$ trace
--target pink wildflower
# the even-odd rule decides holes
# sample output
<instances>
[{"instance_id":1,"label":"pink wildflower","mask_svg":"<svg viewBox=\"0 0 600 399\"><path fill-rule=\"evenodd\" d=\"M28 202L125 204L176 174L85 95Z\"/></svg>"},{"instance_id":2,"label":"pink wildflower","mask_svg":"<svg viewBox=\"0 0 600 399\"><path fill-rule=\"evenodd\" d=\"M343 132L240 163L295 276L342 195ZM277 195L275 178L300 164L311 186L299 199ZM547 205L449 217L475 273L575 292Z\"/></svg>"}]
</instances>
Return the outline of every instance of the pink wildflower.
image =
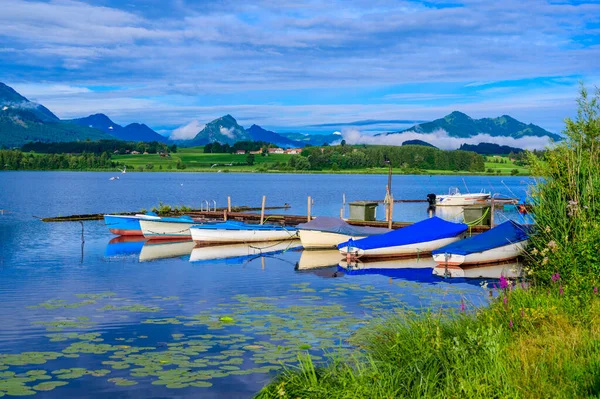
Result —
<instances>
[{"instance_id":1,"label":"pink wildflower","mask_svg":"<svg viewBox=\"0 0 600 399\"><path fill-rule=\"evenodd\" d=\"M506 289L508 287L508 283L507 279L503 276L501 274L500 279L500 289Z\"/></svg>"},{"instance_id":2,"label":"pink wildflower","mask_svg":"<svg viewBox=\"0 0 600 399\"><path fill-rule=\"evenodd\" d=\"M594 290L594 294L598 294L598 288L599 287L595 286L593 292Z\"/></svg>"},{"instance_id":3,"label":"pink wildflower","mask_svg":"<svg viewBox=\"0 0 600 399\"><path fill-rule=\"evenodd\" d=\"M504 296L503 301L504 305L507 305L508 300L507 296Z\"/></svg>"},{"instance_id":4,"label":"pink wildflower","mask_svg":"<svg viewBox=\"0 0 600 399\"><path fill-rule=\"evenodd\" d=\"M510 328L512 329L513 327L513 323L512 318L509 323Z\"/></svg>"},{"instance_id":5,"label":"pink wildflower","mask_svg":"<svg viewBox=\"0 0 600 399\"><path fill-rule=\"evenodd\" d=\"M465 311L465 307L464 298L461 298L461 311L463 312Z\"/></svg>"}]
</instances>

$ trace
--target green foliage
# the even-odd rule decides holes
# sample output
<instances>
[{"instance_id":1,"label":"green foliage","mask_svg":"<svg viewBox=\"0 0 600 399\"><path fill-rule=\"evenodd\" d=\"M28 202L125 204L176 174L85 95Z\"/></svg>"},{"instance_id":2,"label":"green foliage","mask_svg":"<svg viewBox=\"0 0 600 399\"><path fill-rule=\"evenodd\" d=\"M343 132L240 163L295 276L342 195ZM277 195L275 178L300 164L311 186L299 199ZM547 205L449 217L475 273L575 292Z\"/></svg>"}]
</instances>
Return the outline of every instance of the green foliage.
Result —
<instances>
[{"instance_id":1,"label":"green foliage","mask_svg":"<svg viewBox=\"0 0 600 399\"><path fill-rule=\"evenodd\" d=\"M253 154L248 154L246 157L246 163L251 166L254 165L255 157L255 155Z\"/></svg>"},{"instance_id":2,"label":"green foliage","mask_svg":"<svg viewBox=\"0 0 600 399\"><path fill-rule=\"evenodd\" d=\"M0 150L0 169L11 170L76 170L99 169L114 169L120 165L119 163L112 161L110 154L106 153L99 155L88 153L84 153L79 155L63 154L40 154L24 153L18 150Z\"/></svg>"},{"instance_id":3,"label":"green foliage","mask_svg":"<svg viewBox=\"0 0 600 399\"><path fill-rule=\"evenodd\" d=\"M600 331L595 324L600 316L600 301L591 291L586 294L584 303L577 295L561 294L557 285L548 296L546 289L516 288L512 286L497 291L498 297L489 307L478 310L474 313L456 313L442 310L420 314L404 312L385 320L376 321L358 331L350 341L360 349L353 356L335 357L326 367L315 367L308 355L299 357L300 365L295 369L288 369L260 392L257 397L261 399L280 398L535 398L553 397L560 398L576 398L597 395L600 391L598 384L600 360L598 345Z\"/></svg>"},{"instance_id":4,"label":"green foliage","mask_svg":"<svg viewBox=\"0 0 600 399\"><path fill-rule=\"evenodd\" d=\"M549 282L553 274L558 273L572 283L579 285L584 289L598 283L600 275L600 187L600 92L591 98L582 86L577 119L567 119L565 133L567 140L546 153L543 161L532 155L530 161L534 175L542 177L532 189L532 198L535 205L533 211L539 230L532 239L529 253L531 266L535 276L540 281Z\"/></svg>"},{"instance_id":5,"label":"green foliage","mask_svg":"<svg viewBox=\"0 0 600 399\"><path fill-rule=\"evenodd\" d=\"M172 150L175 145L169 147L165 144L157 142L129 142L117 140L101 140L97 141L63 142L46 143L34 142L25 144L22 148L23 153L33 151L37 153L56 154L70 153L72 154L91 153L99 155L105 152L112 154L125 154L134 151L142 153L146 152L153 153L161 153L165 154Z\"/></svg>"}]
</instances>

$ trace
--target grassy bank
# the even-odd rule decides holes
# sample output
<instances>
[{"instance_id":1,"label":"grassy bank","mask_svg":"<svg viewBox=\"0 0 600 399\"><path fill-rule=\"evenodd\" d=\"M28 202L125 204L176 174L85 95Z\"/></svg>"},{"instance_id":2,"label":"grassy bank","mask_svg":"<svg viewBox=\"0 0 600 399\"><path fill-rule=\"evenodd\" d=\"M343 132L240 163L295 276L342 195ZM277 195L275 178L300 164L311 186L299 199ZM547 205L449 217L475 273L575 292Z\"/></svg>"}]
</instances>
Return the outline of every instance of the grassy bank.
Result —
<instances>
[{"instance_id":1,"label":"grassy bank","mask_svg":"<svg viewBox=\"0 0 600 399\"><path fill-rule=\"evenodd\" d=\"M494 296L489 307L474 310L464 303L454 312L431 310L423 314L404 314L377 321L355 333L351 341L357 349L353 358L338 359L325 366L315 368L309 357L301 357L300 367L288 369L259 393L258 398L581 398L600 397L600 299L597 294L600 278L600 145L600 91L592 99L582 87L577 120L567 120L565 132L568 138L546 154L545 159L530 159L535 176L544 176L532 189L534 205L533 214L539 227L529 241L525 273L521 280L513 283L504 279L488 288Z\"/></svg>"}]
</instances>

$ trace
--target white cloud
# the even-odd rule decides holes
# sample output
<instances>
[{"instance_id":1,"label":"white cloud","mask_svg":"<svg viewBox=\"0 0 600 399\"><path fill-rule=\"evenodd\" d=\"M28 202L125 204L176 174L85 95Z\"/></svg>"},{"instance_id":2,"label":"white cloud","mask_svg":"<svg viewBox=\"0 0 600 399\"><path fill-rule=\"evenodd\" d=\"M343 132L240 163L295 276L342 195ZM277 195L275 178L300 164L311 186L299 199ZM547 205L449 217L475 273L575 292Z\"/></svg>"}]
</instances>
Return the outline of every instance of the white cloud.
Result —
<instances>
[{"instance_id":1,"label":"white cloud","mask_svg":"<svg viewBox=\"0 0 600 399\"><path fill-rule=\"evenodd\" d=\"M220 133L232 139L236 138L235 137L234 132L234 127L229 128L225 128L221 126L220 125L219 131L220 129Z\"/></svg>"},{"instance_id":2,"label":"white cloud","mask_svg":"<svg viewBox=\"0 0 600 399\"><path fill-rule=\"evenodd\" d=\"M202 124L197 120L193 120L193 121L172 131L170 138L174 140L186 140L193 139L206 125Z\"/></svg>"},{"instance_id":3,"label":"white cloud","mask_svg":"<svg viewBox=\"0 0 600 399\"><path fill-rule=\"evenodd\" d=\"M397 146L408 140L420 140L431 144L441 149L450 150L459 148L461 144L469 144L490 143L532 150L535 149L542 149L550 144L550 140L548 136L538 137L528 137L516 139L511 137L494 137L487 134L480 134L467 138L458 138L449 136L445 130L440 129L428 134L424 134L415 132L408 132L378 136L367 135L354 128L349 128L342 131L343 136L348 144L396 145Z\"/></svg>"},{"instance_id":4,"label":"white cloud","mask_svg":"<svg viewBox=\"0 0 600 399\"><path fill-rule=\"evenodd\" d=\"M11 86L18 92L27 97L49 97L69 95L87 93L91 93L92 91L86 87L76 86L64 84L43 84L26 83L22 84L15 84Z\"/></svg>"}]
</instances>

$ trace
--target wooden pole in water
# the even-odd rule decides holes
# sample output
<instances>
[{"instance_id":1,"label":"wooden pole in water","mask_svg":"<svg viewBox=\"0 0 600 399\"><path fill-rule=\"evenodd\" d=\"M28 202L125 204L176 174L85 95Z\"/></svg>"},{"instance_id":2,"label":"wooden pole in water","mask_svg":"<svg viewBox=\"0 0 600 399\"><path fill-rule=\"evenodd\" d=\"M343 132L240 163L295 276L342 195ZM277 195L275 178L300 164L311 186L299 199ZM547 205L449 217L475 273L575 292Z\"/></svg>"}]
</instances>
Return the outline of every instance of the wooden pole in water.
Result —
<instances>
[{"instance_id":1,"label":"wooden pole in water","mask_svg":"<svg viewBox=\"0 0 600 399\"><path fill-rule=\"evenodd\" d=\"M231 198L229 195L227 198L227 205L228 203L227 210L229 212L231 212Z\"/></svg>"},{"instance_id":2,"label":"wooden pole in water","mask_svg":"<svg viewBox=\"0 0 600 399\"><path fill-rule=\"evenodd\" d=\"M432 218L433 216L433 209L430 208L429 211L429 218Z\"/></svg>"},{"instance_id":3,"label":"wooden pole in water","mask_svg":"<svg viewBox=\"0 0 600 399\"><path fill-rule=\"evenodd\" d=\"M260 223L261 225L264 224L264 214L265 210L266 196L263 196L262 199L261 214Z\"/></svg>"},{"instance_id":4,"label":"wooden pole in water","mask_svg":"<svg viewBox=\"0 0 600 399\"><path fill-rule=\"evenodd\" d=\"M224 221L227 221L228 217L228 212L229 211L225 210L223 211L224 215L223 217Z\"/></svg>"},{"instance_id":5,"label":"wooden pole in water","mask_svg":"<svg viewBox=\"0 0 600 399\"><path fill-rule=\"evenodd\" d=\"M490 213L491 211L490 220L490 227L494 227L494 219L495 201L493 197L492 196L491 202Z\"/></svg>"},{"instance_id":6,"label":"wooden pole in water","mask_svg":"<svg viewBox=\"0 0 600 399\"><path fill-rule=\"evenodd\" d=\"M344 208L341 208L340 211L340 219L343 219L344 213Z\"/></svg>"},{"instance_id":7,"label":"wooden pole in water","mask_svg":"<svg viewBox=\"0 0 600 399\"><path fill-rule=\"evenodd\" d=\"M310 222L311 220L311 196L308 196L307 209L307 221Z\"/></svg>"},{"instance_id":8,"label":"wooden pole in water","mask_svg":"<svg viewBox=\"0 0 600 399\"><path fill-rule=\"evenodd\" d=\"M389 214L388 229L391 229L392 227L393 208L393 203L394 205L393 198L393 197L390 193L390 197Z\"/></svg>"}]
</instances>

